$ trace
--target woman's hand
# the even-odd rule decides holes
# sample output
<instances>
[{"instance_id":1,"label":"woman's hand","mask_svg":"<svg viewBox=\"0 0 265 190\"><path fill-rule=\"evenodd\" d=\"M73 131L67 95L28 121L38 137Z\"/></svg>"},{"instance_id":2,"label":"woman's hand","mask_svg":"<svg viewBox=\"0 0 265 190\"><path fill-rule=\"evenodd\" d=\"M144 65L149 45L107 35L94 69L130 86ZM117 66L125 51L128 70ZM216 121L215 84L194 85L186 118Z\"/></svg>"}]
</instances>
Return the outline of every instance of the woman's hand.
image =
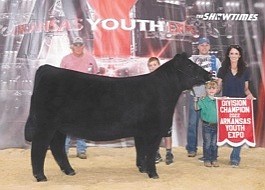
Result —
<instances>
[{"instance_id":1,"label":"woman's hand","mask_svg":"<svg viewBox=\"0 0 265 190\"><path fill-rule=\"evenodd\" d=\"M246 97L248 99L253 99L251 100L257 99L251 94L253 93L249 93Z\"/></svg>"}]
</instances>

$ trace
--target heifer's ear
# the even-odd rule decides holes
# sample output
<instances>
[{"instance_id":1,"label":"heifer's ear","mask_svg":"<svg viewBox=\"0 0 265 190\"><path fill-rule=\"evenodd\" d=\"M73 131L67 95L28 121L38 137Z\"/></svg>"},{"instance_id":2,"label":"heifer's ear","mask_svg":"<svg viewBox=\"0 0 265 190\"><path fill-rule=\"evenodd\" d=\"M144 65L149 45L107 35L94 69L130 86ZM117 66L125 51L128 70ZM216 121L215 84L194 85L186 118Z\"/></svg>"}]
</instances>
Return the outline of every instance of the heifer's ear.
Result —
<instances>
[{"instance_id":1,"label":"heifer's ear","mask_svg":"<svg viewBox=\"0 0 265 190\"><path fill-rule=\"evenodd\" d=\"M181 56L182 60L184 57L184 59L189 57L188 56L186 52L184 52L180 54L176 54L174 57L174 59L180 58Z\"/></svg>"},{"instance_id":2,"label":"heifer's ear","mask_svg":"<svg viewBox=\"0 0 265 190\"><path fill-rule=\"evenodd\" d=\"M188 56L186 52L184 52L181 54L184 58L188 58Z\"/></svg>"},{"instance_id":3,"label":"heifer's ear","mask_svg":"<svg viewBox=\"0 0 265 190\"><path fill-rule=\"evenodd\" d=\"M181 56L180 54L176 54L173 59L176 59Z\"/></svg>"},{"instance_id":4,"label":"heifer's ear","mask_svg":"<svg viewBox=\"0 0 265 190\"><path fill-rule=\"evenodd\" d=\"M185 52L184 52L180 54L176 54L174 57L174 59L180 59L178 58L184 59L188 59L188 54Z\"/></svg>"}]
</instances>

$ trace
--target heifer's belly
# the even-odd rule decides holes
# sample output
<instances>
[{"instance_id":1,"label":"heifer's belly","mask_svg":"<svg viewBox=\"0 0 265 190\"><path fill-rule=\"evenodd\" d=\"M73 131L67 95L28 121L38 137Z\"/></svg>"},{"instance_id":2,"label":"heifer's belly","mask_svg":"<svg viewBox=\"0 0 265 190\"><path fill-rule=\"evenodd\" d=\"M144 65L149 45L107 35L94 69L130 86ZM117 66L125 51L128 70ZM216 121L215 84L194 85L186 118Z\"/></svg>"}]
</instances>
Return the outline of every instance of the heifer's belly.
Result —
<instances>
[{"instance_id":1,"label":"heifer's belly","mask_svg":"<svg viewBox=\"0 0 265 190\"><path fill-rule=\"evenodd\" d=\"M68 100L71 106L67 106L60 110L60 127L64 133L70 134L77 137L81 137L89 140L98 141L104 141L117 139L122 138L135 136L136 132L144 122L143 114L140 114L141 112L137 106L131 106L117 102L116 104L104 101L95 103L89 101L81 103L73 100Z\"/></svg>"},{"instance_id":2,"label":"heifer's belly","mask_svg":"<svg viewBox=\"0 0 265 190\"><path fill-rule=\"evenodd\" d=\"M156 109L150 109L146 110L146 106L143 102L141 105L137 104L131 104L129 105L121 101L120 103L114 104L113 103L97 104L98 105L87 103L82 103L83 107L77 107L66 108L60 111L60 115L61 121L60 127L63 132L77 137L81 137L89 140L98 141L105 141L135 136L144 135L148 129L153 133L157 132L158 134L159 123L161 123L159 115Z\"/></svg>"},{"instance_id":3,"label":"heifer's belly","mask_svg":"<svg viewBox=\"0 0 265 190\"><path fill-rule=\"evenodd\" d=\"M88 140L97 141L106 141L118 139L128 137L132 137L136 135L136 128L126 125L128 126L121 126L121 124L101 125L81 123L74 123L72 124L63 124L60 128L60 129L63 133L77 137L83 138Z\"/></svg>"}]
</instances>

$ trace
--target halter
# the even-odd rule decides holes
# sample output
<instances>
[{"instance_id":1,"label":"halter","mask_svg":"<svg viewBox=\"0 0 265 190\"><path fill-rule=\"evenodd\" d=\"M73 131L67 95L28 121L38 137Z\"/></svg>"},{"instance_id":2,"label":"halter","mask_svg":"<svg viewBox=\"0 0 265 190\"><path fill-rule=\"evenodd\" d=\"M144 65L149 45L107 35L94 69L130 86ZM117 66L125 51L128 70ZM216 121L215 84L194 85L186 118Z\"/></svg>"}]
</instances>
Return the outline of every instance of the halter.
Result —
<instances>
[{"instance_id":1,"label":"halter","mask_svg":"<svg viewBox=\"0 0 265 190\"><path fill-rule=\"evenodd\" d=\"M192 78L193 80L198 79L198 76L196 76L194 77L193 75L185 73L184 71L178 68L176 69L185 75Z\"/></svg>"},{"instance_id":2,"label":"halter","mask_svg":"<svg viewBox=\"0 0 265 190\"><path fill-rule=\"evenodd\" d=\"M176 69L185 75L192 78L193 80L198 79L198 76L196 76L194 77L193 75L186 73L182 70L178 68ZM193 88L190 89L194 97L196 97L196 96L195 92Z\"/></svg>"}]
</instances>

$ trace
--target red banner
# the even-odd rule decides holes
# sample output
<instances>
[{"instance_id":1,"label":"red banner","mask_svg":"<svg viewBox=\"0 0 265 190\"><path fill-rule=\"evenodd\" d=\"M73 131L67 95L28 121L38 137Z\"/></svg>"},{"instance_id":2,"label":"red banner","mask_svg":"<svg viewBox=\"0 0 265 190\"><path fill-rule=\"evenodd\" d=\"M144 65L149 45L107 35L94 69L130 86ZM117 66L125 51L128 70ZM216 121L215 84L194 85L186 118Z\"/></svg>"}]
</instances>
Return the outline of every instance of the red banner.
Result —
<instances>
[{"instance_id":1,"label":"red banner","mask_svg":"<svg viewBox=\"0 0 265 190\"><path fill-rule=\"evenodd\" d=\"M100 0L102 1L94 0L87 0L95 10L96 16L99 20L97 21L102 21L103 25L99 25L95 31L94 36L95 34L94 45L94 54L99 57L117 57L121 56L130 57L131 31L126 31L122 29L116 27L121 24L117 21L124 18L128 24L129 16L129 12L132 7L136 2L138 0L126 0L128 1L120 0ZM102 28L105 22L105 28ZM108 28L108 30L105 29Z\"/></svg>"},{"instance_id":2,"label":"red banner","mask_svg":"<svg viewBox=\"0 0 265 190\"><path fill-rule=\"evenodd\" d=\"M217 98L217 104L218 124L217 145L220 146L224 145L226 143L234 147L237 147L242 145L245 143L250 146L254 147L256 145L255 140L254 126L253 105L253 100L242 98Z\"/></svg>"}]
</instances>

